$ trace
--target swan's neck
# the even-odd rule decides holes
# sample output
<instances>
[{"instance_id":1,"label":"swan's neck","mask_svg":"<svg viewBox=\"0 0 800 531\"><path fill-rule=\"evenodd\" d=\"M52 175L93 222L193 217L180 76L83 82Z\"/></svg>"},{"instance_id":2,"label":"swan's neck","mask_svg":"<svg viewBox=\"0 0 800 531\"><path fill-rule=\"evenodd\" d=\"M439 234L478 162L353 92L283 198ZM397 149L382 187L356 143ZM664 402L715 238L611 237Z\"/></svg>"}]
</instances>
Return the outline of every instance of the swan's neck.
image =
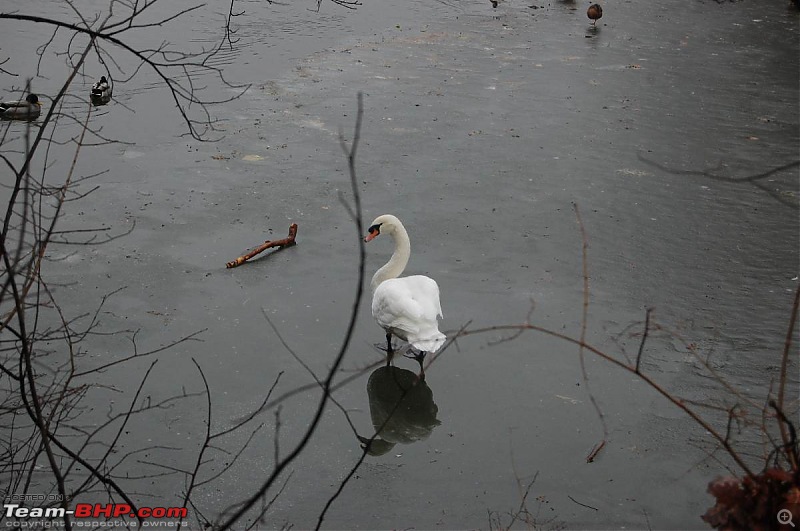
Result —
<instances>
[{"instance_id":1,"label":"swan's neck","mask_svg":"<svg viewBox=\"0 0 800 531\"><path fill-rule=\"evenodd\" d=\"M384 281L389 279L398 277L404 270L407 264L410 254L410 241L406 230L401 225L396 227L392 233L392 237L395 245L394 251L390 259L386 264L376 271L371 282L371 288L373 292Z\"/></svg>"}]
</instances>

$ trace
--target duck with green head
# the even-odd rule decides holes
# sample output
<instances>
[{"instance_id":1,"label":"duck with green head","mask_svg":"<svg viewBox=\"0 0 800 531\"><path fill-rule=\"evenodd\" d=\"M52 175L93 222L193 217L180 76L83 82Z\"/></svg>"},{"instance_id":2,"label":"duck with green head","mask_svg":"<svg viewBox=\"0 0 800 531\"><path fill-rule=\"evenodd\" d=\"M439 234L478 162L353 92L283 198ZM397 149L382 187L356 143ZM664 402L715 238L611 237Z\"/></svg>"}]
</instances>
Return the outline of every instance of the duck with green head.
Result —
<instances>
[{"instance_id":1,"label":"duck with green head","mask_svg":"<svg viewBox=\"0 0 800 531\"><path fill-rule=\"evenodd\" d=\"M90 94L90 99L94 105L104 105L110 102L112 95L112 89L106 77L101 75L101 79L92 86Z\"/></svg>"},{"instance_id":2,"label":"duck with green head","mask_svg":"<svg viewBox=\"0 0 800 531\"><path fill-rule=\"evenodd\" d=\"M4 119L29 120L34 120L39 117L41 110L41 103L36 94L32 93L27 96L25 100L0 102L0 117Z\"/></svg>"}]
</instances>

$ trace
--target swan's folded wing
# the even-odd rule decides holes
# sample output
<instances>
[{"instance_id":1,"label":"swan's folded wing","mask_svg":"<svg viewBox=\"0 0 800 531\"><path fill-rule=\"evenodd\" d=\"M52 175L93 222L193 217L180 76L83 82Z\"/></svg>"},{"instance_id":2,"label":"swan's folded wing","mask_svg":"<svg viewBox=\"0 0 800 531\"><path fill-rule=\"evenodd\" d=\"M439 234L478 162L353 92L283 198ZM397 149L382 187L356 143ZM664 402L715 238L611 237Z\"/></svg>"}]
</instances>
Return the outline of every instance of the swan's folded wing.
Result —
<instances>
[{"instance_id":1,"label":"swan's folded wing","mask_svg":"<svg viewBox=\"0 0 800 531\"><path fill-rule=\"evenodd\" d=\"M436 352L447 339L438 329L437 316L441 315L438 286L434 280L424 276L413 276L386 280L380 284L373 294L372 313L376 320L381 326L410 343L417 349L428 352Z\"/></svg>"},{"instance_id":2,"label":"swan's folded wing","mask_svg":"<svg viewBox=\"0 0 800 531\"><path fill-rule=\"evenodd\" d=\"M426 276L412 276L387 280L377 287L373 297L372 313L381 326L398 328L413 334L418 333L421 328L426 328L432 325L436 327L436 317L441 315L441 308L439 300L439 290L436 282Z\"/></svg>"},{"instance_id":3,"label":"swan's folded wing","mask_svg":"<svg viewBox=\"0 0 800 531\"><path fill-rule=\"evenodd\" d=\"M422 315L422 311L419 305L408 292L404 285L390 281L385 281L376 289L372 303L372 313L377 322L384 328L392 328L402 330L409 334L416 334L419 330L419 322Z\"/></svg>"},{"instance_id":4,"label":"swan's folded wing","mask_svg":"<svg viewBox=\"0 0 800 531\"><path fill-rule=\"evenodd\" d=\"M406 282L412 297L419 305L422 318L429 320L435 321L437 317L443 317L440 300L440 291L437 282L428 276L416 275L398 279Z\"/></svg>"}]
</instances>

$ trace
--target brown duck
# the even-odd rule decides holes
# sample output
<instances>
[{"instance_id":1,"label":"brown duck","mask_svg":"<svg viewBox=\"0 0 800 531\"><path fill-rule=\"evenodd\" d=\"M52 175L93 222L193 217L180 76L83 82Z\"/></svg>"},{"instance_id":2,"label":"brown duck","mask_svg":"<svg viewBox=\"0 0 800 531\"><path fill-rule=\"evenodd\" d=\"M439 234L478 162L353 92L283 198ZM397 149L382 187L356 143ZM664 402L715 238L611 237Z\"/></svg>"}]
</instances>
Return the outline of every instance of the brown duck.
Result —
<instances>
[{"instance_id":1,"label":"brown duck","mask_svg":"<svg viewBox=\"0 0 800 531\"><path fill-rule=\"evenodd\" d=\"M601 18L603 13L602 8L599 4L593 4L587 9L587 14L588 18L592 20L592 24L596 26L596 21Z\"/></svg>"}]
</instances>

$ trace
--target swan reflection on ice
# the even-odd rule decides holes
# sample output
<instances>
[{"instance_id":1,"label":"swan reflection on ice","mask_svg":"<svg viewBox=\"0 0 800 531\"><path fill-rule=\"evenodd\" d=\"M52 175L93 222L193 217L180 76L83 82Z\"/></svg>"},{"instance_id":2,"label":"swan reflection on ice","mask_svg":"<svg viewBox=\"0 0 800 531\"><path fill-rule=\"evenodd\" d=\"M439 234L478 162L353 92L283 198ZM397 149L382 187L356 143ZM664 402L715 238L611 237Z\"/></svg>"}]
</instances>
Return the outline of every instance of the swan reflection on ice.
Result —
<instances>
[{"instance_id":1,"label":"swan reflection on ice","mask_svg":"<svg viewBox=\"0 0 800 531\"><path fill-rule=\"evenodd\" d=\"M385 366L377 369L371 374L367 383L367 389L371 419L376 434L371 438L357 436L369 455L378 456L387 453L397 444L409 444L427 439L435 427L442 423L437 419L438 408L434 402L432 391L425 381L411 371L390 366Z\"/></svg>"}]
</instances>

